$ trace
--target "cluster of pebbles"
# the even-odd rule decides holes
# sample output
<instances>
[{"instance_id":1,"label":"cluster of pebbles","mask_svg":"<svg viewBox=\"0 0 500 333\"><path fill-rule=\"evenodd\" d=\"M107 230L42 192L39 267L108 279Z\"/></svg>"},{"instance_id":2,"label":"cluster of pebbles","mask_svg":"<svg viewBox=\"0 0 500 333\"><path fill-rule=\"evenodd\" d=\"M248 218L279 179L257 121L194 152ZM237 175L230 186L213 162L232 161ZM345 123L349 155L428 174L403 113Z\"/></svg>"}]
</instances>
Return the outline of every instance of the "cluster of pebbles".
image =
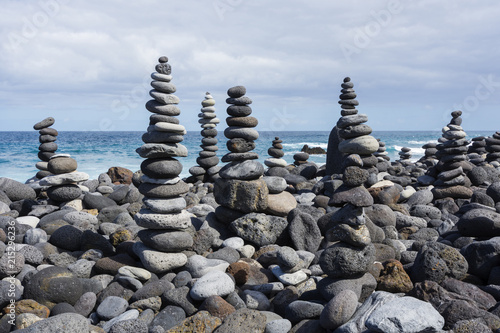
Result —
<instances>
[{"instance_id":1,"label":"cluster of pebbles","mask_svg":"<svg viewBox=\"0 0 500 333\"><path fill-rule=\"evenodd\" d=\"M216 127L220 120L216 117L215 110L215 101L211 95L207 92L204 99L201 104L202 104L201 112L199 115L202 129L201 134L203 137L201 146L202 150L197 159L198 166L191 167L189 170L190 174L194 177L195 181L199 180L205 182L212 182L218 177L219 167L218 168L219 158L215 155L218 150L217 143L218 141L216 137L217 133Z\"/></svg>"},{"instance_id":2,"label":"cluster of pebbles","mask_svg":"<svg viewBox=\"0 0 500 333\"><path fill-rule=\"evenodd\" d=\"M500 171L491 162L471 163L459 112L455 112L429 158L415 163L388 162L381 143L370 137L365 115L358 115L352 82L345 78L341 98L342 116L336 127L340 157L333 160L339 172L327 173L301 158L296 165L268 165L267 171L257 160L254 141L258 136L244 87L229 88L227 143L230 148L215 183L199 181L187 184L178 178L182 167L175 157L186 156L187 150L180 144L184 132L175 116L180 115L167 57L162 57L153 76L152 100L145 107L153 113L143 146L136 150L145 159L139 172L116 169L89 181L77 177L76 163L56 154L49 162L55 173L35 183L23 184L7 178L0 178L0 285L0 331L32 332L117 333L212 332L220 333L349 332L497 332L500 328ZM46 193L59 186L78 187L81 194L76 199L47 197ZM280 158L281 142L277 137L268 153L274 161ZM15 230L15 238L8 237L11 225ZM14 252L15 264L8 262Z\"/></svg>"},{"instance_id":3,"label":"cluster of pebbles","mask_svg":"<svg viewBox=\"0 0 500 333\"><path fill-rule=\"evenodd\" d=\"M36 173L36 178L41 179L51 174L48 168L48 162L51 156L55 155L58 148L58 146L56 142L58 134L57 130L50 127L55 123L55 119L51 117L48 117L34 125L33 128L39 131L39 141L40 143L38 156L41 161L36 164L36 168L41 171Z\"/></svg>"}]
</instances>

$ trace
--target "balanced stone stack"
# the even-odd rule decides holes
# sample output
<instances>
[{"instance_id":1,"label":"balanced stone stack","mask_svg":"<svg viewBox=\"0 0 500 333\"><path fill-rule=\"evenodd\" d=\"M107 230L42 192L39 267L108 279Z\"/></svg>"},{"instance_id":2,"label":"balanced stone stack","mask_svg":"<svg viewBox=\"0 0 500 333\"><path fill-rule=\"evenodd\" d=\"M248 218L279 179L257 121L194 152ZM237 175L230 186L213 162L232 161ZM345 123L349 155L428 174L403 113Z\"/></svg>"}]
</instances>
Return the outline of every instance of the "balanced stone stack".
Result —
<instances>
[{"instance_id":1,"label":"balanced stone stack","mask_svg":"<svg viewBox=\"0 0 500 333\"><path fill-rule=\"evenodd\" d=\"M57 130L50 127L55 123L55 119L51 117L48 117L34 125L34 129L39 131L39 141L40 143L38 156L41 161L36 164L36 168L41 171L36 173L36 178L41 179L51 174L48 170L48 162L51 156L55 155L55 153L58 147L56 142L58 134Z\"/></svg>"},{"instance_id":2,"label":"balanced stone stack","mask_svg":"<svg viewBox=\"0 0 500 333\"><path fill-rule=\"evenodd\" d=\"M47 192L47 196L52 200L58 203L68 202L78 198L83 194L82 190L77 183L85 181L89 179L89 175L82 172L77 172L77 162L68 154L56 154L51 156L47 164L47 168L51 175L47 176L40 180L39 185L44 187L48 187Z\"/></svg>"},{"instance_id":3,"label":"balanced stone stack","mask_svg":"<svg viewBox=\"0 0 500 333\"><path fill-rule=\"evenodd\" d=\"M435 164L437 160L436 154L437 152L437 143L435 142L430 142L423 145L422 148L425 149L424 156L418 161L428 166L431 166Z\"/></svg>"},{"instance_id":4,"label":"balanced stone stack","mask_svg":"<svg viewBox=\"0 0 500 333\"><path fill-rule=\"evenodd\" d=\"M442 129L443 135L439 140L440 144L436 146L437 151L436 156L439 160L436 166L437 175L437 179L434 183L435 188L433 190L435 199L440 199L446 197L466 199L472 197L472 191L468 188L470 184L465 174L473 169L473 164L467 161L468 142L466 138L466 134L460 125L462 121L461 117L462 111L455 111L451 113L452 118L449 124Z\"/></svg>"},{"instance_id":5,"label":"balanced stone stack","mask_svg":"<svg viewBox=\"0 0 500 333\"><path fill-rule=\"evenodd\" d=\"M411 150L410 148L406 147L402 147L400 152L399 153L400 158L399 162L404 165L409 164L411 163L410 158L412 157Z\"/></svg>"},{"instance_id":6,"label":"balanced stone stack","mask_svg":"<svg viewBox=\"0 0 500 333\"><path fill-rule=\"evenodd\" d=\"M242 86L235 86L228 90L229 97L226 101L230 106L226 109L229 116L226 120L228 126L224 132L227 140L227 147L230 152L222 157L222 162L229 162L219 172L220 178L215 181L214 192L216 201L223 207L245 213L266 211L267 206L268 188L262 177L264 173L264 166L257 161L259 155L252 151L255 147L255 141L260 136L254 128L258 123L257 119L250 116L252 110L249 104L253 103L246 95L246 88Z\"/></svg>"},{"instance_id":7,"label":"balanced stone stack","mask_svg":"<svg viewBox=\"0 0 500 333\"><path fill-rule=\"evenodd\" d=\"M372 131L371 127L365 124L369 118L364 114L358 114L356 107L359 103L356 99L356 94L352 86L354 86L349 77L346 77L341 85L342 88L339 103L341 106L341 118L337 121L338 135L342 140L338 146L338 150L343 153L345 158L350 154L356 154L360 156L363 168L368 169L373 172L378 172L374 166L378 163L378 159L373 155L379 148L379 142L373 137L369 135Z\"/></svg>"},{"instance_id":8,"label":"balanced stone stack","mask_svg":"<svg viewBox=\"0 0 500 333\"><path fill-rule=\"evenodd\" d=\"M468 157L470 162L477 166L481 166L486 164L486 159L488 152L486 148L487 144L486 142L486 138L484 136L480 136L472 139L472 144L469 146L468 151Z\"/></svg>"},{"instance_id":9,"label":"balanced stone stack","mask_svg":"<svg viewBox=\"0 0 500 333\"><path fill-rule=\"evenodd\" d=\"M342 116L338 122L339 134L344 140L339 145L339 150L345 154L343 165L343 184L335 190L328 204L340 208L329 219L325 228L325 237L329 245L321 254L319 263L323 271L329 277L322 280L323 290L329 290L328 285L333 285L340 279L352 279L354 284L367 283L374 289L376 284L368 272L375 259L375 250L367 223L368 219L363 208L373 206L373 198L364 186L370 175L368 170L362 168L363 158L373 157L378 163L378 159L371 154L377 151L380 143L374 138L370 136L371 128L366 125L361 125L368 120L365 115L358 115L355 107L359 103L354 99L356 95L353 89L353 85L349 78L345 78L343 84L340 104L342 105ZM322 295L328 299L334 295Z\"/></svg>"},{"instance_id":10,"label":"balanced stone stack","mask_svg":"<svg viewBox=\"0 0 500 333\"><path fill-rule=\"evenodd\" d=\"M308 163L309 155L308 153L304 152L298 152L293 155L294 163L294 165L298 166Z\"/></svg>"},{"instance_id":11,"label":"balanced stone stack","mask_svg":"<svg viewBox=\"0 0 500 333\"><path fill-rule=\"evenodd\" d=\"M379 142L379 147L377 151L373 153L374 156L378 158L379 162L390 161L390 158L387 151L385 142L384 142L379 139L376 140Z\"/></svg>"},{"instance_id":12,"label":"balanced stone stack","mask_svg":"<svg viewBox=\"0 0 500 333\"><path fill-rule=\"evenodd\" d=\"M279 139L279 137L274 137L276 138L272 141L272 145L273 146L268 149L268 153L271 157L265 160L264 163L267 167L272 168L278 167L283 167L283 168L287 166L287 162L282 158L284 155L283 149L282 140Z\"/></svg>"},{"instance_id":13,"label":"balanced stone stack","mask_svg":"<svg viewBox=\"0 0 500 333\"><path fill-rule=\"evenodd\" d=\"M138 242L134 244L133 250L140 259L145 268L155 273L163 273L182 266L188 261L186 255L180 252L191 247L193 243L192 236L186 231L191 225L191 214L186 211L186 200L181 196L188 192L189 188L187 184L178 177L182 170L182 165L175 157L187 157L187 148L180 144L186 131L176 117L180 114L180 110L177 106L179 98L173 94L176 90L175 85L171 83L171 67L168 63L168 57L160 57L156 70L151 76L153 80L150 85L155 88L149 92L154 99L146 102L146 109L153 113L150 117L150 125L146 133L141 137L145 144L136 150L141 157L146 158L141 165L142 177L138 189L144 196L143 202L144 206L134 217L138 225L147 229L139 231L138 235L142 242Z\"/></svg>"},{"instance_id":14,"label":"balanced stone stack","mask_svg":"<svg viewBox=\"0 0 500 333\"><path fill-rule=\"evenodd\" d=\"M486 145L486 149L488 153L487 156L487 161L491 163L492 162L497 161L495 162L500 162L500 132L495 132L492 136L485 139Z\"/></svg>"},{"instance_id":15,"label":"balanced stone stack","mask_svg":"<svg viewBox=\"0 0 500 333\"><path fill-rule=\"evenodd\" d=\"M215 101L208 91L203 102L202 100L202 105L201 112L198 116L201 118L199 122L202 128L201 135L203 136L201 148L203 149L199 154L197 160L198 166L195 166L189 169L189 171L193 177L204 182L212 182L218 177L219 167L216 166L219 162L219 158L215 155L219 148L216 145L218 141L216 137L217 133L216 126L220 121L216 116L215 111Z\"/></svg>"}]
</instances>

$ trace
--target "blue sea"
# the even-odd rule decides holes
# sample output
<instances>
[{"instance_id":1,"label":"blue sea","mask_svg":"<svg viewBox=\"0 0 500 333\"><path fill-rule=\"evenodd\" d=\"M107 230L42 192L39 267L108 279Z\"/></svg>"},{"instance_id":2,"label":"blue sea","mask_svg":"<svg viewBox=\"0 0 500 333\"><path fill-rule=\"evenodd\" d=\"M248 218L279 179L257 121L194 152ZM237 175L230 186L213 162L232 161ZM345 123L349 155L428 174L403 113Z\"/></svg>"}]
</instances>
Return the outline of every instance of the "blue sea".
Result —
<instances>
[{"instance_id":1,"label":"blue sea","mask_svg":"<svg viewBox=\"0 0 500 333\"><path fill-rule=\"evenodd\" d=\"M105 132L91 131L87 132L67 131L60 131L57 140L58 148L57 153L69 154L78 162L78 170L89 174L92 179L97 178L99 174L107 171L110 167L119 166L127 168L135 172L140 169L140 165L143 160L134 150L143 144L141 138L143 131L121 132ZM34 165L38 162L39 131L21 131L19 132L0 132L0 177L8 177L24 183L38 172ZM318 147L327 148L329 132L323 131L293 131L288 132L260 132L255 151L259 153L261 163L268 157L267 150L276 136L283 140L284 158L288 163L292 163L294 154L300 151L305 144L311 147ZM416 160L423 156L425 150L420 147L429 142L436 142L442 133L434 131L376 131L371 134L386 143L387 151L392 161L397 160L400 149L404 146L412 149L412 160ZM189 177L189 168L197 164L196 159L200 150L201 136L199 131L188 132L182 143L188 148L189 156L178 160L184 165L181 177ZM228 152L226 146L226 139L219 130L218 156L221 157ZM486 131L473 131L467 130L468 139L479 136L489 136L494 133ZM309 160L318 164L325 164L327 155L311 155Z\"/></svg>"}]
</instances>

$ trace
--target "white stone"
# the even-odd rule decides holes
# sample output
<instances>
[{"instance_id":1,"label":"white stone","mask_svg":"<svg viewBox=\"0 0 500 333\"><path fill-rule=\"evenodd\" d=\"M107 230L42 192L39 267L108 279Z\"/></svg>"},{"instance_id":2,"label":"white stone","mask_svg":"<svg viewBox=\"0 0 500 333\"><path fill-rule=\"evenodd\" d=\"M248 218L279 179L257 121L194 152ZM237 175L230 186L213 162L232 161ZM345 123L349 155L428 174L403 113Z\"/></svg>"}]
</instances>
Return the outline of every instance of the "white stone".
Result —
<instances>
[{"instance_id":1,"label":"white stone","mask_svg":"<svg viewBox=\"0 0 500 333\"><path fill-rule=\"evenodd\" d=\"M166 185L173 185L178 183L181 179L178 177L167 179L157 179L151 178L145 175L141 176L141 181L144 183L148 183Z\"/></svg>"},{"instance_id":2,"label":"white stone","mask_svg":"<svg viewBox=\"0 0 500 333\"><path fill-rule=\"evenodd\" d=\"M298 271L293 273L284 273L282 269L277 265L270 265L269 267L274 275L284 284L287 285L296 285L302 282L307 280L308 278L307 274L301 270Z\"/></svg>"},{"instance_id":3,"label":"white stone","mask_svg":"<svg viewBox=\"0 0 500 333\"><path fill-rule=\"evenodd\" d=\"M264 164L269 167L285 167L288 165L286 161L284 159L278 158L269 158L264 161Z\"/></svg>"},{"instance_id":4,"label":"white stone","mask_svg":"<svg viewBox=\"0 0 500 333\"><path fill-rule=\"evenodd\" d=\"M243 258L252 258L256 250L254 246L248 244L246 245L245 245L239 249L238 250L238 251Z\"/></svg>"},{"instance_id":5,"label":"white stone","mask_svg":"<svg viewBox=\"0 0 500 333\"><path fill-rule=\"evenodd\" d=\"M55 175L45 177L38 183L42 186L53 186L67 184L74 184L80 182L85 181L89 179L89 174L82 172L74 171L74 172Z\"/></svg>"},{"instance_id":6,"label":"white stone","mask_svg":"<svg viewBox=\"0 0 500 333\"><path fill-rule=\"evenodd\" d=\"M144 281L149 280L151 277L151 273L148 271L144 269L136 267L130 266L123 266L119 268L118 273L124 276L126 276L138 279Z\"/></svg>"},{"instance_id":7,"label":"white stone","mask_svg":"<svg viewBox=\"0 0 500 333\"><path fill-rule=\"evenodd\" d=\"M184 253L167 253L154 250L146 246L140 242L136 242L133 246L133 251L139 258L141 262L147 270L157 274L162 273L184 266L187 262L188 258Z\"/></svg>"},{"instance_id":8,"label":"white stone","mask_svg":"<svg viewBox=\"0 0 500 333\"><path fill-rule=\"evenodd\" d=\"M44 161L41 161L37 162L35 166L38 170L47 171L48 169L48 162Z\"/></svg>"},{"instance_id":9,"label":"white stone","mask_svg":"<svg viewBox=\"0 0 500 333\"><path fill-rule=\"evenodd\" d=\"M380 181L371 186L371 188L376 188L390 186L394 186L395 184L391 181L387 180L384 180Z\"/></svg>"},{"instance_id":10,"label":"white stone","mask_svg":"<svg viewBox=\"0 0 500 333\"><path fill-rule=\"evenodd\" d=\"M172 75L163 74L156 72L155 72L151 74L151 78L154 80L156 80L166 82L170 82L172 79Z\"/></svg>"},{"instance_id":11,"label":"white stone","mask_svg":"<svg viewBox=\"0 0 500 333\"><path fill-rule=\"evenodd\" d=\"M165 132L169 132L183 134L183 135L187 133L185 127L181 125L165 122L159 122L154 125L154 130L159 131Z\"/></svg>"},{"instance_id":12,"label":"white stone","mask_svg":"<svg viewBox=\"0 0 500 333\"><path fill-rule=\"evenodd\" d=\"M60 153L58 154L53 155L48 159L53 159L61 157L71 157L71 155L70 154L66 154Z\"/></svg>"},{"instance_id":13,"label":"white stone","mask_svg":"<svg viewBox=\"0 0 500 333\"><path fill-rule=\"evenodd\" d=\"M178 104L181 100L176 96L172 94L166 94L155 90L151 90L149 93L151 97L155 99L158 102L166 105L169 104Z\"/></svg>"},{"instance_id":14,"label":"white stone","mask_svg":"<svg viewBox=\"0 0 500 333\"><path fill-rule=\"evenodd\" d=\"M223 241L222 246L225 247L230 247L237 250L241 248L245 245L243 239L239 237L230 237Z\"/></svg>"},{"instance_id":15,"label":"white stone","mask_svg":"<svg viewBox=\"0 0 500 333\"><path fill-rule=\"evenodd\" d=\"M216 270L207 273L197 280L194 284L190 291L190 296L195 300L203 300L211 296L217 295L221 297L226 296L235 290L235 283L226 273Z\"/></svg>"},{"instance_id":16,"label":"white stone","mask_svg":"<svg viewBox=\"0 0 500 333\"><path fill-rule=\"evenodd\" d=\"M17 217L16 220L18 223L31 226L32 228L36 228L40 220L38 217L32 216L24 216L20 217Z\"/></svg>"}]
</instances>

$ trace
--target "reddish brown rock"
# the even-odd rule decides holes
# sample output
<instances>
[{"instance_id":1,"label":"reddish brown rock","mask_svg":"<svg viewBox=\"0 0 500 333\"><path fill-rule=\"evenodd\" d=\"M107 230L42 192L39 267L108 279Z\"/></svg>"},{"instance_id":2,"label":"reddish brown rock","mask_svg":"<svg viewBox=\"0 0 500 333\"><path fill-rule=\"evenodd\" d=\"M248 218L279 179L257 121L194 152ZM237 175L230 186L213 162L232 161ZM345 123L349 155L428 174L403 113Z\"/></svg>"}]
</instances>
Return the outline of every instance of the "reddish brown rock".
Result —
<instances>
[{"instance_id":1,"label":"reddish brown rock","mask_svg":"<svg viewBox=\"0 0 500 333\"><path fill-rule=\"evenodd\" d=\"M201 305L199 309L201 311L205 310L209 312L213 316L217 317L223 320L230 314L237 310L233 306L218 295L214 295L207 298Z\"/></svg>"},{"instance_id":2,"label":"reddish brown rock","mask_svg":"<svg viewBox=\"0 0 500 333\"><path fill-rule=\"evenodd\" d=\"M116 185L121 184L125 184L130 185L132 182L133 173L131 170L121 167L111 167L107 172L108 176L110 177L112 182Z\"/></svg>"},{"instance_id":3,"label":"reddish brown rock","mask_svg":"<svg viewBox=\"0 0 500 333\"><path fill-rule=\"evenodd\" d=\"M380 275L377 279L377 290L387 291L393 293L406 293L413 289L413 285L410 278L404 269L402 264L396 260L389 260L383 263L384 267L380 273Z\"/></svg>"},{"instance_id":4,"label":"reddish brown rock","mask_svg":"<svg viewBox=\"0 0 500 333\"><path fill-rule=\"evenodd\" d=\"M31 313L41 318L48 318L50 313L49 308L31 299L25 299L19 301L15 303L15 311L16 317L23 313ZM4 313L9 313L10 309L6 307L3 310Z\"/></svg>"},{"instance_id":5,"label":"reddish brown rock","mask_svg":"<svg viewBox=\"0 0 500 333\"><path fill-rule=\"evenodd\" d=\"M250 272L250 267L248 263L242 261L238 261L238 262L233 263L228 267L227 272L228 273L233 276L237 285L241 285L245 284L248 280Z\"/></svg>"}]
</instances>

